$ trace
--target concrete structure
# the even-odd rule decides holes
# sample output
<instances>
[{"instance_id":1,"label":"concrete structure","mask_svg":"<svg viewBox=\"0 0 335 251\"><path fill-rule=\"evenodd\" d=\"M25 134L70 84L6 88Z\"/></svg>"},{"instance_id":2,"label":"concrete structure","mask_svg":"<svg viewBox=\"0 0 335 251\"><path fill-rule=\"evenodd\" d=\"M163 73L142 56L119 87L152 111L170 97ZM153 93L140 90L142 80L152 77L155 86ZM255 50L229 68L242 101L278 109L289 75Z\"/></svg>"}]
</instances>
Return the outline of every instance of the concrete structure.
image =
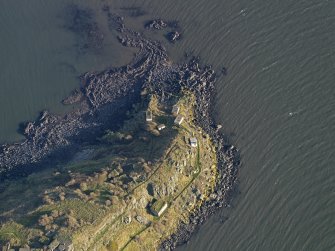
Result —
<instances>
[{"instance_id":1,"label":"concrete structure","mask_svg":"<svg viewBox=\"0 0 335 251\"><path fill-rule=\"evenodd\" d=\"M17 251L15 249L11 247L10 243L5 244L7 245L1 247L0 245L0 250L3 251Z\"/></svg>"},{"instance_id":2,"label":"concrete structure","mask_svg":"<svg viewBox=\"0 0 335 251\"><path fill-rule=\"evenodd\" d=\"M56 250L56 249L60 244L60 242L56 239L52 241L48 246L48 250L52 251Z\"/></svg>"},{"instance_id":3,"label":"concrete structure","mask_svg":"<svg viewBox=\"0 0 335 251\"><path fill-rule=\"evenodd\" d=\"M152 120L152 112L150 111L146 111L146 120L147 122L151 122Z\"/></svg>"},{"instance_id":4,"label":"concrete structure","mask_svg":"<svg viewBox=\"0 0 335 251\"><path fill-rule=\"evenodd\" d=\"M197 139L195 137L191 137L193 138L190 138L190 143L191 147L197 147Z\"/></svg>"},{"instance_id":5,"label":"concrete structure","mask_svg":"<svg viewBox=\"0 0 335 251\"><path fill-rule=\"evenodd\" d=\"M140 215L136 215L135 218L140 224L146 225L150 223L150 221L146 218Z\"/></svg>"},{"instance_id":6,"label":"concrete structure","mask_svg":"<svg viewBox=\"0 0 335 251\"><path fill-rule=\"evenodd\" d=\"M166 128L167 127L163 124L161 124L157 126L157 129L160 131Z\"/></svg>"},{"instance_id":7,"label":"concrete structure","mask_svg":"<svg viewBox=\"0 0 335 251\"><path fill-rule=\"evenodd\" d=\"M130 224L132 220L131 216L129 214L128 216L124 216L123 221L125 224Z\"/></svg>"},{"instance_id":8,"label":"concrete structure","mask_svg":"<svg viewBox=\"0 0 335 251\"><path fill-rule=\"evenodd\" d=\"M59 245L57 249L55 250L58 251L74 251L74 248L72 243L68 241L65 242Z\"/></svg>"},{"instance_id":9,"label":"concrete structure","mask_svg":"<svg viewBox=\"0 0 335 251\"><path fill-rule=\"evenodd\" d=\"M174 105L172 109L172 114L176 116L177 116L180 110L180 107L176 105Z\"/></svg>"},{"instance_id":10,"label":"concrete structure","mask_svg":"<svg viewBox=\"0 0 335 251\"><path fill-rule=\"evenodd\" d=\"M64 244L60 244L57 249L57 251L67 251L67 249L65 248L67 248Z\"/></svg>"},{"instance_id":11,"label":"concrete structure","mask_svg":"<svg viewBox=\"0 0 335 251\"><path fill-rule=\"evenodd\" d=\"M152 206L151 205L151 210L154 215L159 217L160 216L161 216L168 207L168 206L167 202L164 202L159 200L155 202L154 202Z\"/></svg>"},{"instance_id":12,"label":"concrete structure","mask_svg":"<svg viewBox=\"0 0 335 251\"><path fill-rule=\"evenodd\" d=\"M178 115L174 121L175 124L180 125L181 125L184 119L185 118L181 115Z\"/></svg>"},{"instance_id":13,"label":"concrete structure","mask_svg":"<svg viewBox=\"0 0 335 251\"><path fill-rule=\"evenodd\" d=\"M10 246L8 243L6 246L0 246L0 250L2 251L6 251L9 250Z\"/></svg>"}]
</instances>

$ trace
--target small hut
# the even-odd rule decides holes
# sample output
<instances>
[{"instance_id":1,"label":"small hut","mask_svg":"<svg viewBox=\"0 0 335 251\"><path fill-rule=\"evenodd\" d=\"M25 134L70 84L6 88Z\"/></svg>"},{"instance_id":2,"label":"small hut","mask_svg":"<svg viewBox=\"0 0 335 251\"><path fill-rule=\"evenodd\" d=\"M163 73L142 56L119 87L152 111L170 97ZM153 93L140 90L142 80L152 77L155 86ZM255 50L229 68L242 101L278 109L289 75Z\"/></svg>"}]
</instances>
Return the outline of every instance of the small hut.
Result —
<instances>
[{"instance_id":1,"label":"small hut","mask_svg":"<svg viewBox=\"0 0 335 251\"><path fill-rule=\"evenodd\" d=\"M152 112L150 111L146 111L146 120L147 122L151 122L152 120Z\"/></svg>"},{"instance_id":2,"label":"small hut","mask_svg":"<svg viewBox=\"0 0 335 251\"><path fill-rule=\"evenodd\" d=\"M167 127L163 124L161 124L157 126L157 129L160 131L166 128Z\"/></svg>"},{"instance_id":3,"label":"small hut","mask_svg":"<svg viewBox=\"0 0 335 251\"><path fill-rule=\"evenodd\" d=\"M178 115L174 121L175 124L180 125L181 125L184 119L184 117L180 115Z\"/></svg>"},{"instance_id":4,"label":"small hut","mask_svg":"<svg viewBox=\"0 0 335 251\"><path fill-rule=\"evenodd\" d=\"M23 247L19 248L19 251L30 251L30 248L28 247Z\"/></svg>"},{"instance_id":5,"label":"small hut","mask_svg":"<svg viewBox=\"0 0 335 251\"><path fill-rule=\"evenodd\" d=\"M180 107L178 105L174 105L172 109L172 114L176 116L177 116L180 110Z\"/></svg>"},{"instance_id":6,"label":"small hut","mask_svg":"<svg viewBox=\"0 0 335 251\"><path fill-rule=\"evenodd\" d=\"M191 147L197 147L197 139L195 137L191 137L193 138L190 138L190 143Z\"/></svg>"},{"instance_id":7,"label":"small hut","mask_svg":"<svg viewBox=\"0 0 335 251\"><path fill-rule=\"evenodd\" d=\"M60 244L60 242L56 239L52 241L48 246L48 250L52 251L56 250L56 249Z\"/></svg>"},{"instance_id":8,"label":"small hut","mask_svg":"<svg viewBox=\"0 0 335 251\"><path fill-rule=\"evenodd\" d=\"M154 202L151 207L151 211L153 214L154 215L159 217L160 216L161 216L168 207L168 206L167 202L160 200L158 200Z\"/></svg>"},{"instance_id":9,"label":"small hut","mask_svg":"<svg viewBox=\"0 0 335 251\"><path fill-rule=\"evenodd\" d=\"M57 249L57 251L74 251L74 249L73 244L69 241L65 241L65 242L59 245Z\"/></svg>"}]
</instances>

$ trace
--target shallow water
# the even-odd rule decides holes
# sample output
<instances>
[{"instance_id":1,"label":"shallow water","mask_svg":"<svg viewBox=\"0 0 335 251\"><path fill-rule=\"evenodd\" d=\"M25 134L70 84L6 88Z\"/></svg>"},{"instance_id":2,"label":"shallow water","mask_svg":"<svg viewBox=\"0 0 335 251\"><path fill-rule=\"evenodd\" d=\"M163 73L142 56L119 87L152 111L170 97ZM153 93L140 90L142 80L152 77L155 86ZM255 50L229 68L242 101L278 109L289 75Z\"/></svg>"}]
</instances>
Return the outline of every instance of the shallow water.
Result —
<instances>
[{"instance_id":1,"label":"shallow water","mask_svg":"<svg viewBox=\"0 0 335 251\"><path fill-rule=\"evenodd\" d=\"M57 113L63 113L67 108L62 106L60 101L68 95L70 91L79 86L78 76L83 72L101 70L111 65L121 65L126 63L132 58L133 52L125 50L108 30L107 25L100 27L106 35L101 49L91 49L83 50L81 37L65 28L71 20L69 6L79 1L46 1L38 0L26 1L0 1L0 28L1 32L0 53L0 142L17 140L23 138L16 132L20 122L35 119L40 111L47 109ZM88 2L81 4L82 8L94 8L95 11L98 6L97 1ZM95 15L99 21L99 12L95 12Z\"/></svg>"},{"instance_id":2,"label":"shallow water","mask_svg":"<svg viewBox=\"0 0 335 251\"><path fill-rule=\"evenodd\" d=\"M126 19L127 23L140 31L144 20L153 16L179 20L183 30L183 40L175 46L167 45L171 57L176 60L181 59L185 51L199 55L204 63L212 64L218 70L225 66L228 70L228 76L218 78L215 112L217 121L223 124L223 128L234 144L241 150L242 164L239 176L241 193L234 200L230 209L219 212L208 221L182 250L335 250L335 157L333 153L335 145L335 41L335 1L304 0L299 2L286 0L278 1L210 1L203 0L165 1L161 0L141 1L110 1L117 12L123 7L141 7L148 15ZM0 3L1 46L0 103L0 141L17 139L15 131L19 122L35 118L39 110L47 108L57 112L65 111L59 101L72 89L78 85L77 76L82 72L104 68L109 65L119 65L128 61L132 54L116 44L115 36L109 33L104 41L103 52L90 51L78 54L77 36L64 28L64 9L70 1L34 1L8 1ZM77 1L96 10L97 20L101 17L99 10L101 1ZM123 14L135 14L128 11Z\"/></svg>"}]
</instances>

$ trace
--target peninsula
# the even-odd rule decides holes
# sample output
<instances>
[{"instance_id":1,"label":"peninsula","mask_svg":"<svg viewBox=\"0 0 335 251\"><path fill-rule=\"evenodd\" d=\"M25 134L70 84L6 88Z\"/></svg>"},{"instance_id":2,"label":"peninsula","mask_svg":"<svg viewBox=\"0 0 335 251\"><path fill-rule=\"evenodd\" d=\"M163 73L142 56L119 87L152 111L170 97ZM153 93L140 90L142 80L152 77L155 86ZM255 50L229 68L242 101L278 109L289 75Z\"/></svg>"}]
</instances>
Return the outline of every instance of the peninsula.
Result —
<instances>
[{"instance_id":1,"label":"peninsula","mask_svg":"<svg viewBox=\"0 0 335 251\"><path fill-rule=\"evenodd\" d=\"M101 72L84 74L81 78L82 87L63 100L63 104L76 104L77 109L63 116L58 116L44 112L37 121L26 124L24 131L27 140L18 144L4 145L0 152L0 202L0 246L5 250L100 250L170 250L188 240L194 229L218 208L227 205L233 191L239 163L238 152L234 146L227 145L220 130L221 126L214 123L211 111L211 103L216 75L210 66L201 67L194 57L184 64L174 64L168 57L165 49L160 42L148 39L141 34L125 27L122 17L115 14L106 6L104 10L111 28L119 31L118 40L125 46L134 47L139 50L132 62L124 67L107 69ZM150 27L168 28L162 20L153 20Z\"/></svg>"}]
</instances>

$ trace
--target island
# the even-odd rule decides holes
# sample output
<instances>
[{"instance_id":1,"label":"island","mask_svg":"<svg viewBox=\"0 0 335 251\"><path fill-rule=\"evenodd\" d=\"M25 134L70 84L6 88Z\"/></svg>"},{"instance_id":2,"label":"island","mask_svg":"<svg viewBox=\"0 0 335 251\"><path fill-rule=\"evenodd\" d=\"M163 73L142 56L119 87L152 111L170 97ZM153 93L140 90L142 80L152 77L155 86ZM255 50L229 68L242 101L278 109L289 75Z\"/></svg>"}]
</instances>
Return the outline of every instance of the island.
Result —
<instances>
[{"instance_id":1,"label":"island","mask_svg":"<svg viewBox=\"0 0 335 251\"><path fill-rule=\"evenodd\" d=\"M125 46L135 47L139 49L133 61L124 67L107 69L101 72L83 74L81 89L75 91L62 103L70 105L76 104L78 108L62 117L44 112L37 121L26 124L24 130L27 140L19 144L4 145L0 154L0 223L0 247L5 250L169 250L187 241L194 230L219 208L227 206L234 190L239 162L238 150L227 143L219 125L212 118L212 97L214 89L215 74L210 66L201 67L197 59L193 57L185 64L172 64L161 42L148 40L143 35L126 28L121 17L112 13L107 6L104 10L118 32L118 40ZM163 21L156 21L161 29ZM17 178L18 173L25 173Z\"/></svg>"}]
</instances>

